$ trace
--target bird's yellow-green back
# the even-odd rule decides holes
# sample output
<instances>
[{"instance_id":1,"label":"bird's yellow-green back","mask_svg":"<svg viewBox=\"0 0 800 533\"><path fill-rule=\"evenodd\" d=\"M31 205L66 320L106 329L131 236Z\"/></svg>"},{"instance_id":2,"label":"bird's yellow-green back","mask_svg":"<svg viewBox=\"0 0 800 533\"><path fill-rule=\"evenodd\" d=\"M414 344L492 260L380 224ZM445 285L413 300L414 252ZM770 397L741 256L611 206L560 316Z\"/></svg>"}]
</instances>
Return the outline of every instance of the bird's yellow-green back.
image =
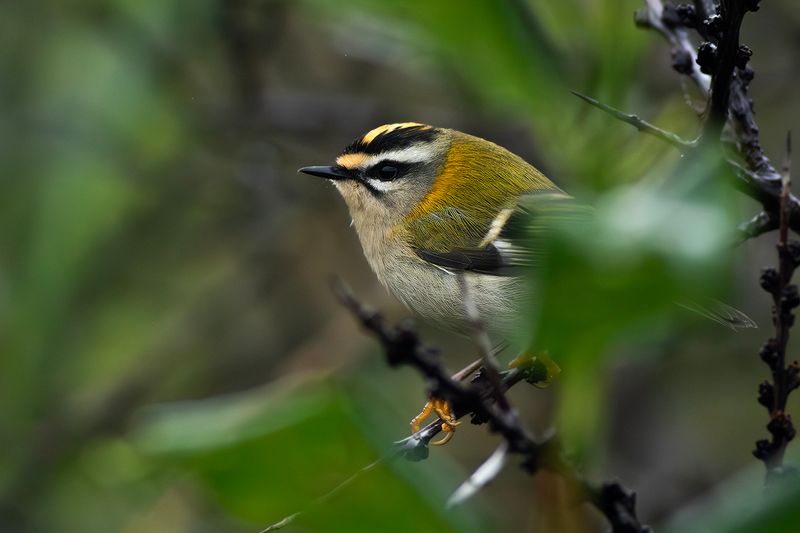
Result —
<instances>
[{"instance_id":1,"label":"bird's yellow-green back","mask_svg":"<svg viewBox=\"0 0 800 533\"><path fill-rule=\"evenodd\" d=\"M520 198L527 194L547 191L561 193L560 189L537 169L509 151L491 142L453 130L442 130L442 134L450 136L449 149L430 190L405 218L404 226L415 246L434 251L444 252L456 248L466 249L483 247L497 237L507 220L513 213Z\"/></svg>"}]
</instances>

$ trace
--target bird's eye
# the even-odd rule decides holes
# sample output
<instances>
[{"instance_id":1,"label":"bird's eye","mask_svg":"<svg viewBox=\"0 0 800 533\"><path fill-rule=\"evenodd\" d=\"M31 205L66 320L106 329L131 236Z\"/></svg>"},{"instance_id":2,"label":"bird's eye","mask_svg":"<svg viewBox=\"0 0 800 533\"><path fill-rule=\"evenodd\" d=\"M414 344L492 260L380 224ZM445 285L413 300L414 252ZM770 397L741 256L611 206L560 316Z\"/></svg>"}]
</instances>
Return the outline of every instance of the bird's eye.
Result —
<instances>
[{"instance_id":1,"label":"bird's eye","mask_svg":"<svg viewBox=\"0 0 800 533\"><path fill-rule=\"evenodd\" d=\"M390 165L384 165L378 169L378 178L386 181L394 179L398 173L398 168L394 166Z\"/></svg>"}]
</instances>

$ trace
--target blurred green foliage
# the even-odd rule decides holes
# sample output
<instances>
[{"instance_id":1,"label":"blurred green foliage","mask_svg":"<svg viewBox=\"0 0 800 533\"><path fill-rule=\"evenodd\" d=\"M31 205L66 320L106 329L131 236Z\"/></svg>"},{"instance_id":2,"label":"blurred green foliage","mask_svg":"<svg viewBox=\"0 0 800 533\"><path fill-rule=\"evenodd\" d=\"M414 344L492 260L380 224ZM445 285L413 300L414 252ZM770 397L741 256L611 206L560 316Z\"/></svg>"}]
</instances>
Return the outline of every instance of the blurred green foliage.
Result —
<instances>
[{"instance_id":1,"label":"blurred green foliage","mask_svg":"<svg viewBox=\"0 0 800 533\"><path fill-rule=\"evenodd\" d=\"M564 367L563 405L558 426L570 444L578 449L590 450L602 429L602 404L596 400L601 396L595 377L605 361L614 354L614 343L625 337L648 344L664 335L680 335L681 325L673 317L687 311L678 304L713 301L723 295L729 281L733 256L731 250L736 224L724 178L713 155L689 158L675 171L661 177L649 176L635 185L618 187L598 197L592 214L585 220L579 216L558 220L542 263L536 269L536 286L540 295L532 312L534 319L534 347L551 351Z\"/></svg>"},{"instance_id":2,"label":"blurred green foliage","mask_svg":"<svg viewBox=\"0 0 800 533\"><path fill-rule=\"evenodd\" d=\"M314 502L375 459L375 451L362 439L341 391L318 379L302 383L274 384L264 391L251 391L233 396L151 409L143 414L137 441L148 452L165 457L191 472L207 486L211 497L232 514L254 523L265 523L309 508L309 512L298 518L298 522L313 530L377 530L389 523L399 531L447 531L452 529L476 531L475 517L466 513L451 524L442 511L428 505L424 499L437 484L433 472L420 468L417 474L427 478L431 486L419 492L397 477L388 464L380 464L319 504ZM241 467L247 468L249 476L241 476Z\"/></svg>"},{"instance_id":3,"label":"blurred green foliage","mask_svg":"<svg viewBox=\"0 0 800 533\"><path fill-rule=\"evenodd\" d=\"M532 316L536 338L565 369L552 392L516 388L511 395L529 427L542 431L555 422L575 460L597 479L619 475L638 491L644 520L685 532L685 523L708 523L706 531L790 531L796 520L796 490L762 499L760 472L720 483L750 463L749 448L766 421L751 392L764 372L754 355L768 328L734 335L682 313L673 301L724 293L768 325L768 302L750 297L756 268L727 247L730 229L747 214L704 162L678 162L671 150L582 104L568 92L574 88L691 137L697 123L657 38L634 28L630 15L640 2L395 0L205 0L186 3L122 0L7 2L0 7L0 403L0 531L254 531L310 505L291 527L309 531L515 531L536 528L547 511L535 497L540 482L511 467L473 505L447 512L442 503L496 443L479 428L461 428L453 444L419 464L384 461L318 506L310 503L383 454L425 397L419 377L386 369L373 344L332 301L326 285L330 273L342 273L362 296L397 317L407 314L376 287L334 192L294 175L299 166L327 161L354 136L384 121L420 120L481 134L526 156L582 201L596 206L591 232L559 227L540 273L541 305ZM797 76L778 48L789 47L800 18L792 0L766 5L748 24L759 72L772 82L753 86L766 135L800 113L793 91ZM449 357L469 358L473 349L458 340L437 338ZM705 498L718 485L723 499ZM672 518L691 499L694 506Z\"/></svg>"}]
</instances>

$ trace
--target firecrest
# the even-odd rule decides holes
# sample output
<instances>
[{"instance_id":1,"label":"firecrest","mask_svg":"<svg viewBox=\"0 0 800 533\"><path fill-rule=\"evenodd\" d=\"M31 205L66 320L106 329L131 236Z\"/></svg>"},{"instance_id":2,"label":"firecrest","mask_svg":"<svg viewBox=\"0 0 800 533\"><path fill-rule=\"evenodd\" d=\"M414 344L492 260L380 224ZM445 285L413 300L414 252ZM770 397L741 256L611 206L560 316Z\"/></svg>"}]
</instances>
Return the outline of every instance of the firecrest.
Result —
<instances>
[{"instance_id":1,"label":"firecrest","mask_svg":"<svg viewBox=\"0 0 800 533\"><path fill-rule=\"evenodd\" d=\"M531 262L534 251L516 244L513 233L528 220L533 198L569 199L567 195L538 170L513 153L489 141L454 130L411 122L382 125L359 137L336 158L334 165L305 167L299 171L331 180L346 202L367 260L381 282L398 298L416 313L450 328L463 329L466 324L464 304L457 274L462 272L469 281L478 311L493 332L504 334L511 330L530 293L527 281L520 268Z\"/></svg>"}]
</instances>

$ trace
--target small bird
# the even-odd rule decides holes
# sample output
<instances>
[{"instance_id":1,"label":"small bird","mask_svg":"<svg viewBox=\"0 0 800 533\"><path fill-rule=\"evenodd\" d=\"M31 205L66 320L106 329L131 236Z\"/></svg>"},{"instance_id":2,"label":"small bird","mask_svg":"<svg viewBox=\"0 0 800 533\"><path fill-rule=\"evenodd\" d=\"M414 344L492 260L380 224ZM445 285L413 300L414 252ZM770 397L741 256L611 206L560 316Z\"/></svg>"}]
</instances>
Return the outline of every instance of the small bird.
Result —
<instances>
[{"instance_id":1,"label":"small bird","mask_svg":"<svg viewBox=\"0 0 800 533\"><path fill-rule=\"evenodd\" d=\"M515 245L512 233L529 213L532 197L544 195L567 199L567 195L539 171L516 155L492 142L454 130L408 122L380 126L359 137L337 157L335 165L306 167L299 171L331 180L345 200L368 262L382 284L414 312L447 328L463 329L467 319L460 287L455 273L462 272L468 276L479 313L494 332L506 333L511 329L529 294L520 268L530 262L532 252Z\"/></svg>"},{"instance_id":2,"label":"small bird","mask_svg":"<svg viewBox=\"0 0 800 533\"><path fill-rule=\"evenodd\" d=\"M450 329L465 331L469 327L459 275L463 275L468 282L478 312L490 331L499 335L510 335L531 293L523 267L531 263L535 252L517 242L529 223L536 204L544 199L569 200L568 196L537 169L506 149L491 142L459 131L412 122L381 125L356 139L335 159L335 165L303 167L300 172L331 180L345 200L368 262L382 284L415 313ZM435 411L447 422L449 413L446 405L434 402ZM416 417L411 427L417 427L421 417ZM430 403L421 415L431 412Z\"/></svg>"}]
</instances>

